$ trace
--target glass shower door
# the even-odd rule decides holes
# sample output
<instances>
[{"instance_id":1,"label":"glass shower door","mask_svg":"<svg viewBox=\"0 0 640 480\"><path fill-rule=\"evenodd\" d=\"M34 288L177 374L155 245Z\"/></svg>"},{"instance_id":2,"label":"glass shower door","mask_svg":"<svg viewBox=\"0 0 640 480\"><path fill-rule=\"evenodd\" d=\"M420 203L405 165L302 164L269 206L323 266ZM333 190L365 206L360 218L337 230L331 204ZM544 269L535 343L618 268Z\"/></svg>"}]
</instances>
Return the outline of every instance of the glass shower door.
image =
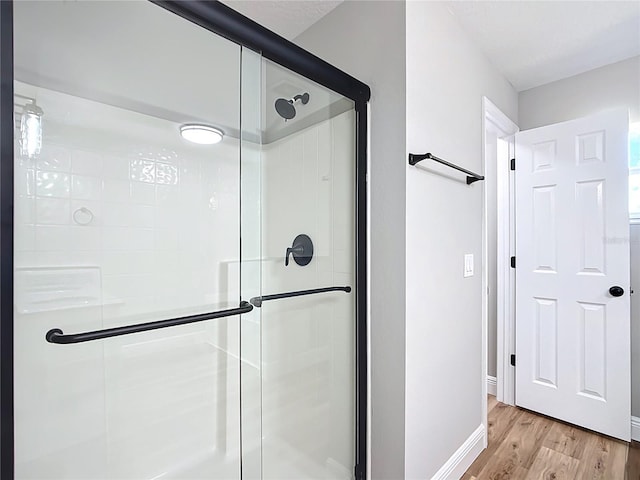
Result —
<instances>
[{"instance_id":1,"label":"glass shower door","mask_svg":"<svg viewBox=\"0 0 640 480\"><path fill-rule=\"evenodd\" d=\"M149 2L88 2L46 1L14 3L15 113L15 300L14 304L15 394L15 476L19 479L233 479L241 476L240 317L232 314L252 308L241 301L240 155L241 151L240 100L241 48ZM225 136L214 145L218 130ZM248 245L249 229L242 236ZM169 321L173 326L151 323Z\"/></svg>"},{"instance_id":2,"label":"glass shower door","mask_svg":"<svg viewBox=\"0 0 640 480\"><path fill-rule=\"evenodd\" d=\"M15 120L14 312L15 478L40 480L203 479L352 479L356 430L355 119L353 102L149 2L53 1L14 2Z\"/></svg>"},{"instance_id":3,"label":"glass shower door","mask_svg":"<svg viewBox=\"0 0 640 480\"><path fill-rule=\"evenodd\" d=\"M262 297L254 304L262 317L262 478L274 480L292 479L353 479L356 419L355 208L355 118L352 101L266 60L263 65L264 75L262 174L261 201Z\"/></svg>"}]
</instances>

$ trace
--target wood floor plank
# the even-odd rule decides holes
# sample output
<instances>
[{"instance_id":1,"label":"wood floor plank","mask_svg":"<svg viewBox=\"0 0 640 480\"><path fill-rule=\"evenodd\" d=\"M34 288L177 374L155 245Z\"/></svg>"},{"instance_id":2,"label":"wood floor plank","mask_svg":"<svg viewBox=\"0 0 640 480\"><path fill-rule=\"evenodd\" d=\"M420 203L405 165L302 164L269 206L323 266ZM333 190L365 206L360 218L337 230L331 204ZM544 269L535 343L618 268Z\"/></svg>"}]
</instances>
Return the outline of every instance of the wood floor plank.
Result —
<instances>
[{"instance_id":1,"label":"wood floor plank","mask_svg":"<svg viewBox=\"0 0 640 480\"><path fill-rule=\"evenodd\" d=\"M501 403L497 403L488 416L488 442L498 444L502 442L504 438L515 423L522 412L521 410Z\"/></svg>"},{"instance_id":2,"label":"wood floor plank","mask_svg":"<svg viewBox=\"0 0 640 480\"><path fill-rule=\"evenodd\" d=\"M529 471L509 461L504 461L501 463L496 465L496 468L491 468L483 469L479 475L476 478L480 480L524 480Z\"/></svg>"},{"instance_id":3,"label":"wood floor plank","mask_svg":"<svg viewBox=\"0 0 640 480\"><path fill-rule=\"evenodd\" d=\"M640 480L640 442L632 441L628 451L627 458L626 476L626 480Z\"/></svg>"},{"instance_id":4,"label":"wood floor plank","mask_svg":"<svg viewBox=\"0 0 640 480\"><path fill-rule=\"evenodd\" d=\"M583 429L567 424L559 422L554 422L543 444L546 447L558 452L572 457L578 459L582 459L586 447L588 443L592 439L591 437L595 435Z\"/></svg>"},{"instance_id":5,"label":"wood floor plank","mask_svg":"<svg viewBox=\"0 0 640 480\"><path fill-rule=\"evenodd\" d=\"M586 446L585 450L578 473L577 478L581 480L605 480L624 479L625 475L626 454L627 444L606 437L594 434L590 438Z\"/></svg>"},{"instance_id":6,"label":"wood floor plank","mask_svg":"<svg viewBox=\"0 0 640 480\"><path fill-rule=\"evenodd\" d=\"M513 479L522 478L533 462L548 432L553 424L551 420L541 416L535 415L527 411L521 410L514 424L505 439L488 460L477 476L483 479Z\"/></svg>"},{"instance_id":7,"label":"wood floor plank","mask_svg":"<svg viewBox=\"0 0 640 480\"><path fill-rule=\"evenodd\" d=\"M485 465L494 454L505 438L516 421L521 412L519 409L497 402L488 414L488 446L474 462L468 470L469 475L478 476L480 472Z\"/></svg>"},{"instance_id":8,"label":"wood floor plank","mask_svg":"<svg viewBox=\"0 0 640 480\"><path fill-rule=\"evenodd\" d=\"M640 480L640 443L634 442L630 447L627 443L539 415L529 411L495 402L492 408L488 409L488 448L484 450L463 476L463 480L529 480L533 479L556 480L566 479L585 480Z\"/></svg>"},{"instance_id":9,"label":"wood floor plank","mask_svg":"<svg viewBox=\"0 0 640 480\"><path fill-rule=\"evenodd\" d=\"M607 439L598 436L589 441L587 447L580 472L586 479L599 479L604 478L606 464L609 452L609 445Z\"/></svg>"},{"instance_id":10,"label":"wood floor plank","mask_svg":"<svg viewBox=\"0 0 640 480\"><path fill-rule=\"evenodd\" d=\"M497 400L496 396L492 395L488 395L487 405L487 409L488 413L499 403Z\"/></svg>"},{"instance_id":11,"label":"wood floor plank","mask_svg":"<svg viewBox=\"0 0 640 480\"><path fill-rule=\"evenodd\" d=\"M541 446L529 470L525 480L573 480L577 478L576 476L580 465L580 460L556 451L545 446Z\"/></svg>"},{"instance_id":12,"label":"wood floor plank","mask_svg":"<svg viewBox=\"0 0 640 480\"><path fill-rule=\"evenodd\" d=\"M612 439L609 439L610 443L610 449L607 461L606 470L609 478L619 479L623 479L625 474L628 449L628 444L624 442Z\"/></svg>"}]
</instances>

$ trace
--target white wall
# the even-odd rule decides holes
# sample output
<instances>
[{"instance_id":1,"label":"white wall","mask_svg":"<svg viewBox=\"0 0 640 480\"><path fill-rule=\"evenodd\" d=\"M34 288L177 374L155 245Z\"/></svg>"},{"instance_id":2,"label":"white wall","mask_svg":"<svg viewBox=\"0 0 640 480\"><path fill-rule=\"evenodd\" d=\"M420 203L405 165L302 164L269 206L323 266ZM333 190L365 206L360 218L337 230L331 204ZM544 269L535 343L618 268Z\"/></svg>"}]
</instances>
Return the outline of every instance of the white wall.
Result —
<instances>
[{"instance_id":1,"label":"white wall","mask_svg":"<svg viewBox=\"0 0 640 480\"><path fill-rule=\"evenodd\" d=\"M590 115L610 108L619 107L629 108L632 123L640 120L640 56L638 56L555 82L522 92L519 96L519 125L522 130ZM632 298L631 310L632 320L632 414L640 417L640 324L638 320L640 313L640 295L636 293ZM640 291L640 253L639 226L631 226L631 267L632 283L635 287L636 292Z\"/></svg>"},{"instance_id":2,"label":"white wall","mask_svg":"<svg viewBox=\"0 0 640 480\"><path fill-rule=\"evenodd\" d=\"M483 182L467 187L464 176L451 170L426 163L424 167L407 167L407 243L406 478L431 478L482 423L483 361L481 267L482 244ZM482 95L486 96L512 119L517 118L517 95L513 88L491 65L460 27L444 4L433 2L408 2L406 11L407 27L407 151L417 153L430 152L473 171L482 172ZM463 278L463 256L467 253L475 254L476 276Z\"/></svg>"},{"instance_id":3,"label":"white wall","mask_svg":"<svg viewBox=\"0 0 640 480\"><path fill-rule=\"evenodd\" d=\"M343 3L298 37L296 43L368 84L372 90L370 109L369 221L370 237L370 334L371 456L371 479L404 479L404 449L405 277L405 71L405 2L365 1Z\"/></svg>"},{"instance_id":4,"label":"white wall","mask_svg":"<svg viewBox=\"0 0 640 480\"><path fill-rule=\"evenodd\" d=\"M630 108L631 122L640 121L640 56L632 58L525 91L519 93L519 128L523 130L581 117L607 109L618 107Z\"/></svg>"}]
</instances>

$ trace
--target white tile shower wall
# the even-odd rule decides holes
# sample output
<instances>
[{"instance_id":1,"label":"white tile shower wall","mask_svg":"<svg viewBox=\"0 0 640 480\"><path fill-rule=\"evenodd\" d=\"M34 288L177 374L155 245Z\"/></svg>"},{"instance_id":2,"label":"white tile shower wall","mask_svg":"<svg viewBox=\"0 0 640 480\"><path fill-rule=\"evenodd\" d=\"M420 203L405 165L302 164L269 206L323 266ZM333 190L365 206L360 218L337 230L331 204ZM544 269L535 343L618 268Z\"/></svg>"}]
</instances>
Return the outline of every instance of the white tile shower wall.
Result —
<instances>
[{"instance_id":1,"label":"white tile shower wall","mask_svg":"<svg viewBox=\"0 0 640 480\"><path fill-rule=\"evenodd\" d=\"M37 160L16 159L15 265L33 281L23 288L58 288L60 281L41 282L42 273L63 275L71 267L91 266L98 270L98 288L79 289L66 285L64 302L47 297L47 305L40 303L38 313L15 315L16 478L60 479L149 478L165 475L175 478L237 478L239 474L239 374L237 317L74 345L53 345L45 342L44 333L54 327L70 333L175 316L187 312L220 308L216 303L235 303L239 297L239 144L231 137L215 147L194 147L181 141L174 123L19 83L16 90L37 97L45 112L43 151ZM98 292L99 299L88 299L85 290ZM65 105L64 115L56 115L58 105Z\"/></svg>"},{"instance_id":2,"label":"white tile shower wall","mask_svg":"<svg viewBox=\"0 0 640 480\"><path fill-rule=\"evenodd\" d=\"M109 134L109 152L102 148L106 134L100 131L66 130L66 135L46 135L47 130L59 131L51 120L45 127L44 148L38 160L18 159L16 173L16 263L18 267L40 266L95 265L101 268L105 299L120 299L119 306L104 311L105 317L117 319L132 314L199 306L237 298L238 286L229 284L238 278L225 270L228 263L238 258L239 228L238 214L239 150L237 139L228 138L214 149L193 148L170 141L141 148L134 131L128 134L134 138ZM82 134L82 146L77 140ZM92 149L91 138L96 140Z\"/></svg>"},{"instance_id":3,"label":"white tile shower wall","mask_svg":"<svg viewBox=\"0 0 640 480\"><path fill-rule=\"evenodd\" d=\"M306 478L350 478L353 459L354 411L354 337L355 311L353 294L331 293L265 303L262 308L263 426L263 479L300 478L302 465ZM347 112L266 146L263 150L263 249L262 294L338 285L354 286L355 242L354 215L355 179L354 112ZM283 255L296 236L303 233L309 235L314 243L314 257L309 265L302 267L292 262L285 268Z\"/></svg>"}]
</instances>

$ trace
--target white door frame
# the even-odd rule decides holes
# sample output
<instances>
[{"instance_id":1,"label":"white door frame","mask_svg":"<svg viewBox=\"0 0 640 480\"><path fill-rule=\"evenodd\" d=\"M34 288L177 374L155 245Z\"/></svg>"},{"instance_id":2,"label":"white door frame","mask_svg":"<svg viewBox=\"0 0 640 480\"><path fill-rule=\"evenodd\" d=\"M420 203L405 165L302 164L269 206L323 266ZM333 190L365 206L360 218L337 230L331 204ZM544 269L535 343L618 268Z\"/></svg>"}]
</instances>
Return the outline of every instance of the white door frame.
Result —
<instances>
[{"instance_id":1,"label":"white door frame","mask_svg":"<svg viewBox=\"0 0 640 480\"><path fill-rule=\"evenodd\" d=\"M487 132L498 129L498 137L509 141L509 151L498 151L498 164L494 170L497 176L494 180L497 187L497 237L497 340L496 385L497 401L511 405L515 405L515 370L510 364L510 356L515 350L514 293L514 273L510 266L510 258L514 249L514 237L511 231L513 227L512 196L514 192L512 176L509 169L509 162L514 153L514 134L519 131L518 126L512 121L493 103L486 97L482 98L483 109L482 128L483 133L482 150L485 177L488 163L494 160L487 158L486 141ZM483 362L483 419L487 419L486 402L487 367L488 355L488 233L487 225L488 217L488 192L485 186L483 194L483 225L482 229L483 243L482 302Z\"/></svg>"}]
</instances>

